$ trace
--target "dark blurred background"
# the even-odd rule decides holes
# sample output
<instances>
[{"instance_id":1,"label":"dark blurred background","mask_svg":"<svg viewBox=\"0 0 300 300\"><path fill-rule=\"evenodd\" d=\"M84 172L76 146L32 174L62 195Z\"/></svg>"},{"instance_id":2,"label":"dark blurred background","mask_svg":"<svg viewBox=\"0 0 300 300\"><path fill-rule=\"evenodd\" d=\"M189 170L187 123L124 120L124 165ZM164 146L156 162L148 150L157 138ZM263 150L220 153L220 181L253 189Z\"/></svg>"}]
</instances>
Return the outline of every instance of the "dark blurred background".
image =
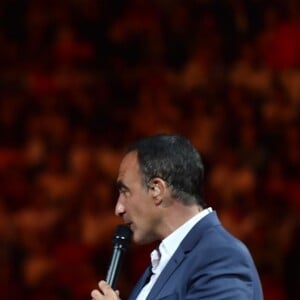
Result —
<instances>
[{"instance_id":1,"label":"dark blurred background","mask_svg":"<svg viewBox=\"0 0 300 300\"><path fill-rule=\"evenodd\" d=\"M154 0L150 1L134 0L2 0L0 4L0 259L0 299L71 300L90 299L89 293L105 275L111 252L111 239L116 225L122 222L112 214L117 197L114 184L119 163L125 146L141 136L162 132L179 133L189 138L201 152L206 166L205 198L217 212L227 228L248 245L255 259L262 280L266 300L300 300L300 241L299 227L300 203L300 136L299 132L300 84L300 9L298 0L275 1L251 0ZM133 246L126 256L118 286L125 300L148 260L150 248Z\"/></svg>"}]
</instances>

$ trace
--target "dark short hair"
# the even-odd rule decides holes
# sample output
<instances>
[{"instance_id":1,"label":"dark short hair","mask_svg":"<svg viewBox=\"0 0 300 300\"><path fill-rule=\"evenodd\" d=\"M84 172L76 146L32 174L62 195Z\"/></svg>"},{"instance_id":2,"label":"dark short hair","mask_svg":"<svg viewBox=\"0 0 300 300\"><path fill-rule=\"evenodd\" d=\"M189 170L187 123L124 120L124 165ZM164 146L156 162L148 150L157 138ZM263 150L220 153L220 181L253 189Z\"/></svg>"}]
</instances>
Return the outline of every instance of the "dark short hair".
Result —
<instances>
[{"instance_id":1,"label":"dark short hair","mask_svg":"<svg viewBox=\"0 0 300 300\"><path fill-rule=\"evenodd\" d=\"M203 208L207 206L203 198L203 193L202 189L204 174L204 167L201 157L199 153L189 140L181 136L173 134L160 134L143 138L128 147L127 152L137 151L138 161L145 185L149 188L149 185L152 179L158 177L164 180L168 185L172 193L172 196L187 205L192 204L200 204Z\"/></svg>"}]
</instances>

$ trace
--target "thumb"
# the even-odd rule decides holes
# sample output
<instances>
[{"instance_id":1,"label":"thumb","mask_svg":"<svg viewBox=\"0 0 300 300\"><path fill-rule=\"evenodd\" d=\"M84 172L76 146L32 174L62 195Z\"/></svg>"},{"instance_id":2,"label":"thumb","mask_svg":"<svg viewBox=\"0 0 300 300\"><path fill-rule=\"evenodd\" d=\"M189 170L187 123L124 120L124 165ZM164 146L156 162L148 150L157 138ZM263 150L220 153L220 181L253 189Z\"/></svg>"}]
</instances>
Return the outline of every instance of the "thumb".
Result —
<instances>
[{"instance_id":1,"label":"thumb","mask_svg":"<svg viewBox=\"0 0 300 300\"><path fill-rule=\"evenodd\" d=\"M106 281L102 280L103 281L100 281L98 285L99 285L99 287L103 294L109 296L113 297L117 296L119 299L119 291L116 291L111 288L111 287Z\"/></svg>"}]
</instances>

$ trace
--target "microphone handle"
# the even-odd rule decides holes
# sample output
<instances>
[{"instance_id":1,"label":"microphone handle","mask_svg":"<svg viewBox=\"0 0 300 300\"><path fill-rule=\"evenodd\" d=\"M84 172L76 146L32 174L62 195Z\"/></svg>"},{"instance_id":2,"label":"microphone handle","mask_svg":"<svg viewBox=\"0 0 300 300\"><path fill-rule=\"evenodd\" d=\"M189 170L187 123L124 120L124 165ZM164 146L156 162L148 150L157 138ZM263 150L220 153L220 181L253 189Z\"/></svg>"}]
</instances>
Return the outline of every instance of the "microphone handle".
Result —
<instances>
[{"instance_id":1,"label":"microphone handle","mask_svg":"<svg viewBox=\"0 0 300 300\"><path fill-rule=\"evenodd\" d=\"M114 290L116 285L116 280L120 270L121 262L122 257L124 252L122 248L118 247L114 247L113 253L111 259L111 260L107 274L106 279L106 281Z\"/></svg>"}]
</instances>

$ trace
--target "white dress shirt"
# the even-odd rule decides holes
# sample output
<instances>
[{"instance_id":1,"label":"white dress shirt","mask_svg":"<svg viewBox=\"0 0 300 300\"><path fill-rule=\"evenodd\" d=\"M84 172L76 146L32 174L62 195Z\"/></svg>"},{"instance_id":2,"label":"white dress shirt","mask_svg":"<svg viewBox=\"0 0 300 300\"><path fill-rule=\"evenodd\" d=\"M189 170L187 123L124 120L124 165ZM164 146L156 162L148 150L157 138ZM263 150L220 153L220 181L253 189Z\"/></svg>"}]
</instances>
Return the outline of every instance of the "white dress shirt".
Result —
<instances>
[{"instance_id":1,"label":"white dress shirt","mask_svg":"<svg viewBox=\"0 0 300 300\"><path fill-rule=\"evenodd\" d=\"M212 212L212 208L210 207L203 210L189 220L164 239L159 245L158 250L154 249L151 253L152 273L153 273L150 280L143 288L140 292L136 299L137 300L145 300L149 294L153 286L166 265L179 246L182 241L195 224L198 222L208 214Z\"/></svg>"}]
</instances>

